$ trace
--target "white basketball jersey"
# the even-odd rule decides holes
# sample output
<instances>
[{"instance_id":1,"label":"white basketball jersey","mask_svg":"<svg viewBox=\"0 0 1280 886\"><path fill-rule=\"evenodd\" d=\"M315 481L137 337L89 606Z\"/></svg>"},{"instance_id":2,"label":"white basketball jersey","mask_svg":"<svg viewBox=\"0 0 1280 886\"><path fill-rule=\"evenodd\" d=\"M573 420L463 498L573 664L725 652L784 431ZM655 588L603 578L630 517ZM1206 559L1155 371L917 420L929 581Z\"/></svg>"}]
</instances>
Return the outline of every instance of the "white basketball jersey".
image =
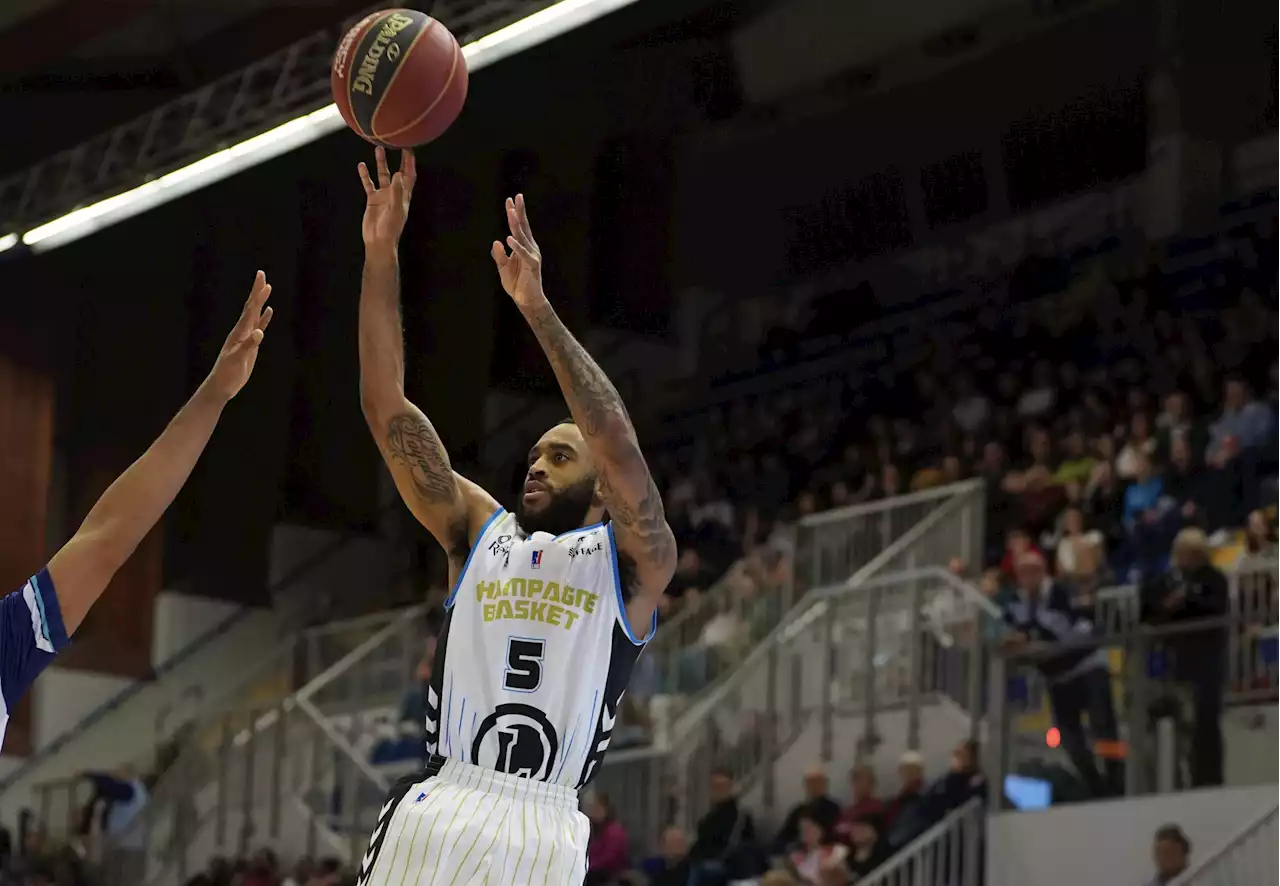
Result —
<instances>
[{"instance_id":1,"label":"white basketball jersey","mask_svg":"<svg viewBox=\"0 0 1280 886\"><path fill-rule=\"evenodd\" d=\"M601 523L558 536L540 532L525 537L512 514L500 508L484 525L449 597L427 701L427 751L523 778L581 788L595 775L609 743L620 702L634 664L656 625L656 617L643 638L634 635L627 624L612 527Z\"/></svg>"}]
</instances>

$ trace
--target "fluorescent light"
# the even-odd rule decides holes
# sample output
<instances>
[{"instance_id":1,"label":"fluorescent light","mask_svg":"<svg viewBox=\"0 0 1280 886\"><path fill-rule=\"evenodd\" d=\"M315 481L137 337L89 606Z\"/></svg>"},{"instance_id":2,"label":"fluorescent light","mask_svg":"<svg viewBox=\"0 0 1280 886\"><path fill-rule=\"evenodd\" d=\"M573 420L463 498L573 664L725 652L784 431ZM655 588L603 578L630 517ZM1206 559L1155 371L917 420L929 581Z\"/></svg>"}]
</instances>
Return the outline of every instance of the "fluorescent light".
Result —
<instances>
[{"instance_id":1,"label":"fluorescent light","mask_svg":"<svg viewBox=\"0 0 1280 886\"><path fill-rule=\"evenodd\" d=\"M336 106L329 105L238 144L208 156L133 189L76 210L24 233L20 240L37 252L50 250L147 211L312 142L345 127ZM464 46L462 50L472 72L551 39L629 5L637 0L562 0L527 17ZM13 234L0 238L0 252L17 244L18 238Z\"/></svg>"},{"instance_id":2,"label":"fluorescent light","mask_svg":"<svg viewBox=\"0 0 1280 886\"><path fill-rule=\"evenodd\" d=\"M20 239L18 235L13 233L1 236L0 237L0 252L6 251L12 248L18 244Z\"/></svg>"}]
</instances>

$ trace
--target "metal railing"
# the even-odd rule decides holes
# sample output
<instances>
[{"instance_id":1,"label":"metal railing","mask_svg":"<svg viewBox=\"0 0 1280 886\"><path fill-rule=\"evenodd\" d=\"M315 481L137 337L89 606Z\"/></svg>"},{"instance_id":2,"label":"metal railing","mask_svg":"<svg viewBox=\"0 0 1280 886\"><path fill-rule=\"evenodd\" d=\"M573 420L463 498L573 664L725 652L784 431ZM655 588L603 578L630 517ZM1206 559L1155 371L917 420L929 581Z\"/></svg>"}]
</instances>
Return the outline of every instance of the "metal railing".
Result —
<instances>
[{"instance_id":1,"label":"metal railing","mask_svg":"<svg viewBox=\"0 0 1280 886\"><path fill-rule=\"evenodd\" d=\"M1229 700L1249 701L1276 694L1276 684L1250 686L1247 692L1234 691L1228 652L1234 638L1255 636L1264 625L1237 611L1230 615L1182 621L1158 626L1136 625L1117 633L1084 636L1072 643L1005 651L991 649L988 656L986 771L994 784L1003 784L1006 775L1017 774L1050 782L1054 803L1119 794L1137 796L1222 782L1221 714ZM1274 657L1259 649L1257 666L1248 669L1257 675L1273 669ZM1045 671L1062 674L1055 680L1046 679Z\"/></svg>"},{"instance_id":2,"label":"metal railing","mask_svg":"<svg viewBox=\"0 0 1280 886\"><path fill-rule=\"evenodd\" d=\"M939 822L895 854L886 862L858 881L859 886L980 886L982 879L982 855L986 824L986 810L982 798L974 798L950 813Z\"/></svg>"},{"instance_id":3,"label":"metal railing","mask_svg":"<svg viewBox=\"0 0 1280 886\"><path fill-rule=\"evenodd\" d=\"M1252 821L1236 835L1170 882L1169 886L1239 886L1243 884L1262 884L1276 881L1277 856L1280 840L1280 807L1274 807Z\"/></svg>"},{"instance_id":4,"label":"metal railing","mask_svg":"<svg viewBox=\"0 0 1280 886\"><path fill-rule=\"evenodd\" d=\"M665 623L649 645L632 685L631 694L646 697L654 693L675 694L692 701L744 661L747 655L790 610L806 588L846 580L852 583L879 572L901 551L908 549L935 520L954 517L959 523L953 548L946 551L942 564L954 556L972 562L980 555L983 484L972 481L806 516L798 523L795 551L790 558L792 569L770 570L753 554L737 562L715 585ZM704 638L712 624L720 628L725 641L709 644Z\"/></svg>"},{"instance_id":5,"label":"metal railing","mask_svg":"<svg viewBox=\"0 0 1280 886\"><path fill-rule=\"evenodd\" d=\"M168 659L155 667L150 674L131 683L91 711L31 756L0 781L0 795L65 748L71 740L129 702L149 687L155 686L198 653L245 622L249 616L262 610L245 607L235 611L198 636ZM369 536L344 532L290 569L268 589L280 612L283 623L296 622L304 613L310 619L325 614L314 611L314 601L308 600L306 578L330 562L350 544ZM157 721L157 733L145 749L139 748L140 757L182 727L166 720ZM402 507L398 501L379 512L378 519Z\"/></svg>"},{"instance_id":6,"label":"metal railing","mask_svg":"<svg viewBox=\"0 0 1280 886\"><path fill-rule=\"evenodd\" d=\"M94 137L80 145L57 153L18 174L0 179L0 234L27 229L91 202L125 191L331 103L330 70L334 49L340 36L364 15L383 6L373 6L331 28L320 31L201 88ZM464 45L549 6L552 0L450 0L434 4L433 12Z\"/></svg>"},{"instance_id":7,"label":"metal railing","mask_svg":"<svg viewBox=\"0 0 1280 886\"><path fill-rule=\"evenodd\" d=\"M983 493L980 484L967 484L964 492L935 510L855 572L850 572L853 532L862 524L841 527L836 517L817 523L820 533L809 553L809 573L803 580L833 578L838 580L809 591L747 659L680 719L673 733L674 774L682 821L691 826L708 806L705 773L713 766L727 767L742 788L760 776L765 806L774 804L774 763L812 721L818 723L821 762L831 761L834 717L837 710L861 712L866 726L860 749L867 754L877 745L876 710L893 705L908 708L910 746L919 746L920 708L928 693L949 689L977 707L981 688L979 657L957 655L954 669L930 667L923 637L928 635L936 647L975 649L981 638L985 601L977 590L950 575L942 566L980 546ZM972 623L960 642L931 619L926 608L942 596L958 606L958 620ZM959 681L940 679L945 671L968 673Z\"/></svg>"},{"instance_id":8,"label":"metal railing","mask_svg":"<svg viewBox=\"0 0 1280 886\"><path fill-rule=\"evenodd\" d=\"M361 842L373 824L360 818L365 808L349 799L364 793L376 796L374 814L388 783L369 763L362 743L377 732L367 721L380 707L396 712L424 648L422 617L428 607L417 607L353 619L302 631L276 649L255 674L286 689L253 697L244 685L207 707L198 721L188 728L176 758L156 783L146 807L120 835L91 840L91 857L100 863L109 886L125 886L183 880L216 852L245 852L262 841L286 841L309 851L349 857L359 851L351 834L361 831ZM82 781L63 781L42 786L46 821L67 823L72 834L91 791Z\"/></svg>"}]
</instances>

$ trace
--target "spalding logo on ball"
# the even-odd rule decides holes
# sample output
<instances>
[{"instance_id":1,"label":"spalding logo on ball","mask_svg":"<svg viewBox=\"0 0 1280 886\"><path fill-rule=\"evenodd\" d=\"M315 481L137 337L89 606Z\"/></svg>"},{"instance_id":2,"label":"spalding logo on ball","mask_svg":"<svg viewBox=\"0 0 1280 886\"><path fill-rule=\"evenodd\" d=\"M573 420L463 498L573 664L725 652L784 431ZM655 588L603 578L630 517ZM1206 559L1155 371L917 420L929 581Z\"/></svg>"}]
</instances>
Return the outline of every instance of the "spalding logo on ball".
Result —
<instances>
[{"instance_id":1,"label":"spalding logo on ball","mask_svg":"<svg viewBox=\"0 0 1280 886\"><path fill-rule=\"evenodd\" d=\"M335 103L348 126L366 140L386 147L406 148L424 144L442 135L460 114L468 90L468 73L464 56L455 37L438 21L419 11L398 8L376 12L362 19L340 41L331 66L331 87Z\"/></svg>"}]
</instances>

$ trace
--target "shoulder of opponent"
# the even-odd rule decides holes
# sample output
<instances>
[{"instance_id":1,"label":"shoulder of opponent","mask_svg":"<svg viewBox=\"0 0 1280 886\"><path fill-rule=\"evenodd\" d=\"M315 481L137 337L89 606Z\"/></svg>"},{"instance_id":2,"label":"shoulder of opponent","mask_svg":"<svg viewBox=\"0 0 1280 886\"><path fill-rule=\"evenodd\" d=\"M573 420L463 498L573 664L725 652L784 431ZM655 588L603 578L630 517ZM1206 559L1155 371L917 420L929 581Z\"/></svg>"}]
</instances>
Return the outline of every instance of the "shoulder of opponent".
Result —
<instances>
[{"instance_id":1,"label":"shoulder of opponent","mask_svg":"<svg viewBox=\"0 0 1280 886\"><path fill-rule=\"evenodd\" d=\"M69 643L53 582L46 568L34 576L20 589L0 599L0 689L10 710L34 679L61 649L65 648Z\"/></svg>"}]
</instances>

